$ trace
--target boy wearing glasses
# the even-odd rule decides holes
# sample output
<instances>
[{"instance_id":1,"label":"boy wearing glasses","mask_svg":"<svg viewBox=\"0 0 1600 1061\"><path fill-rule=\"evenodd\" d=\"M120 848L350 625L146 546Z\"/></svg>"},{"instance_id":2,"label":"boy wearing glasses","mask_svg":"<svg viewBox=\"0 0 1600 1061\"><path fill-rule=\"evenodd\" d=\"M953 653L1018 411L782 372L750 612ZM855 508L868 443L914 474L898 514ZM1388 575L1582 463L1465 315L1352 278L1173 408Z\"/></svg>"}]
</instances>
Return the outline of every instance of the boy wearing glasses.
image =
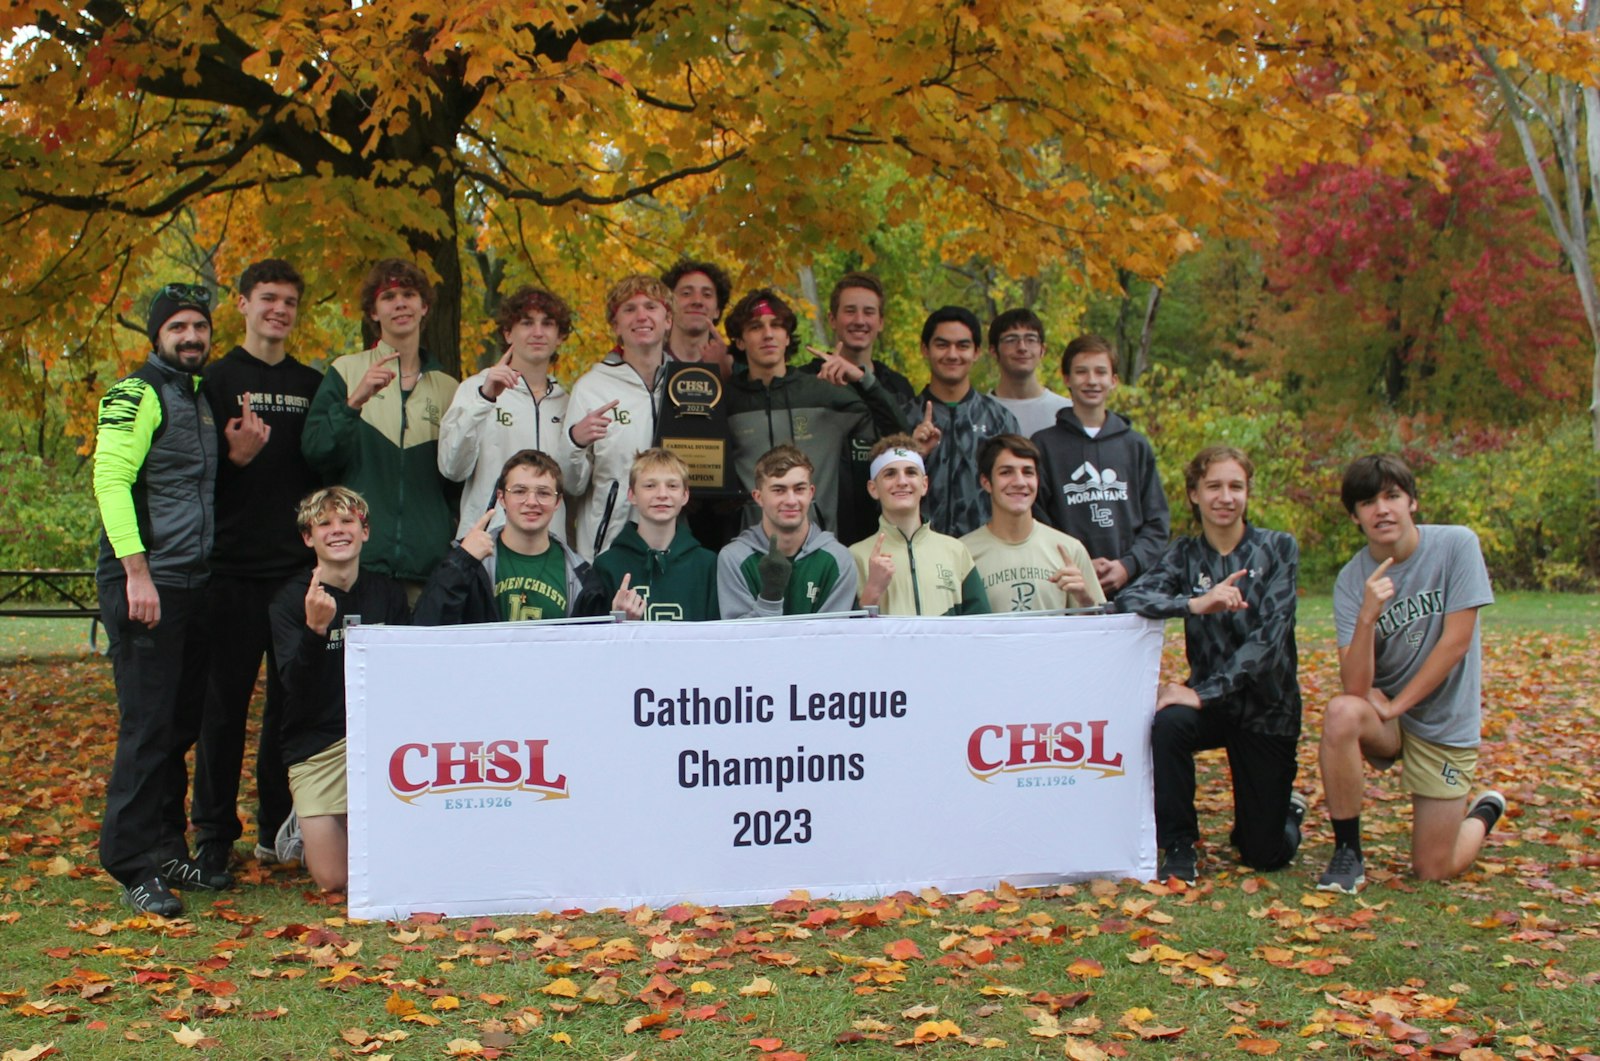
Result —
<instances>
[{"instance_id":1,"label":"boy wearing glasses","mask_svg":"<svg viewBox=\"0 0 1600 1061\"><path fill-rule=\"evenodd\" d=\"M926 464L927 496L922 507L928 524L941 533L958 538L987 523L990 515L989 497L978 486L977 448L985 439L1004 433L1018 434L1016 418L995 398L977 392L969 377L979 351L981 328L975 315L963 307L945 306L933 312L922 327L921 348L930 370L930 381L906 415L914 425L912 436Z\"/></svg>"},{"instance_id":2,"label":"boy wearing glasses","mask_svg":"<svg viewBox=\"0 0 1600 1061\"><path fill-rule=\"evenodd\" d=\"M999 379L992 396L1016 418L1022 436L1026 437L1053 425L1060 410L1071 406L1071 399L1045 388L1038 379L1037 370L1042 360L1046 342L1044 324L1030 309L1018 308L1004 311L992 322L988 335L990 348L999 370Z\"/></svg>"},{"instance_id":3,"label":"boy wearing glasses","mask_svg":"<svg viewBox=\"0 0 1600 1061\"><path fill-rule=\"evenodd\" d=\"M594 569L549 530L563 497L562 472L554 460L543 452L527 449L514 454L506 461L496 486L495 499L504 512L505 525L492 533L487 529L496 510L490 507L452 548L430 578L418 602L414 619L415 625L440 625L549 619L606 614L607 604Z\"/></svg>"}]
</instances>

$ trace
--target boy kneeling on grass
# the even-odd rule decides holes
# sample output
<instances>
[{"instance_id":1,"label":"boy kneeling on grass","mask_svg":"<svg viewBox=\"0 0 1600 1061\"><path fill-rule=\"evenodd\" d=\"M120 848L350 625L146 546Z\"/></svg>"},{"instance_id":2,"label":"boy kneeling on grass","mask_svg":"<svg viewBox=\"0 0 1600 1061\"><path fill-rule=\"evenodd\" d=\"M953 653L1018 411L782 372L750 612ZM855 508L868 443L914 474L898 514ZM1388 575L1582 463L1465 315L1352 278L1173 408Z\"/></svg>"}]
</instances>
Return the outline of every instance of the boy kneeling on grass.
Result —
<instances>
[{"instance_id":1,"label":"boy kneeling on grass","mask_svg":"<svg viewBox=\"0 0 1600 1061\"><path fill-rule=\"evenodd\" d=\"M315 553L316 568L291 578L273 599L270 615L276 664L285 692L282 739L294 809L278 833L276 852L281 861L301 860L323 891L343 891L348 881L344 634L347 617L357 617L365 624L407 624L410 614L402 583L359 567L362 547L369 537L368 505L360 495L340 485L315 491L301 502L296 521L304 542Z\"/></svg>"},{"instance_id":2,"label":"boy kneeling on grass","mask_svg":"<svg viewBox=\"0 0 1600 1061\"><path fill-rule=\"evenodd\" d=\"M1402 783L1413 794L1412 864L1419 879L1438 880L1454 877L1470 866L1507 805L1500 792L1485 791L1469 804L1481 735L1481 651L1477 611L1494 600L1476 533L1464 526L1416 524L1417 490L1412 472L1398 456L1380 453L1355 460L1345 471L1340 498L1367 542L1339 574L1333 591L1342 691L1327 707L1319 751L1321 773L1336 847L1317 888L1354 894L1366 881L1359 824L1364 792L1363 759L1382 771L1403 759Z\"/></svg>"}]
</instances>

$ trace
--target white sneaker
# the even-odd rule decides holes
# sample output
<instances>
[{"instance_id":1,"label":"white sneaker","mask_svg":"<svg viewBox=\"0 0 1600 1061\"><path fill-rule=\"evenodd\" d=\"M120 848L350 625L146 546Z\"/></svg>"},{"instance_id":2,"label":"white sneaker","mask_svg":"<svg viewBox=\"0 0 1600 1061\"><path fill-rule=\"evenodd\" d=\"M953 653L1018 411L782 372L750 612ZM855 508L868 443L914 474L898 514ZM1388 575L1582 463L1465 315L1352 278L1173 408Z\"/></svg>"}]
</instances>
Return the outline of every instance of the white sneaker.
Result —
<instances>
[{"instance_id":1,"label":"white sneaker","mask_svg":"<svg viewBox=\"0 0 1600 1061\"><path fill-rule=\"evenodd\" d=\"M282 824L275 837L275 855L278 863L302 862L303 843L297 814L291 811Z\"/></svg>"}]
</instances>

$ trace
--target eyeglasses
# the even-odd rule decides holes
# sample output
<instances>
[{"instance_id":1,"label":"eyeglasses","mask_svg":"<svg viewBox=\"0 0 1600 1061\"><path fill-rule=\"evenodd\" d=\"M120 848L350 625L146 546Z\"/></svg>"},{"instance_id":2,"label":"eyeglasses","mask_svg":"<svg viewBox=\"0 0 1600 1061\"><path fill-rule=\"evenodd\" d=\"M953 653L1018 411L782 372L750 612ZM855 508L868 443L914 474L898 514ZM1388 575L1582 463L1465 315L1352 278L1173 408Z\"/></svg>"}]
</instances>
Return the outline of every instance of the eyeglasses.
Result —
<instances>
[{"instance_id":1,"label":"eyeglasses","mask_svg":"<svg viewBox=\"0 0 1600 1061\"><path fill-rule=\"evenodd\" d=\"M546 487L532 488L524 486L515 486L504 489L504 494L509 501L519 504L531 497L535 500L547 504L552 503L558 499L560 495L556 490Z\"/></svg>"},{"instance_id":2,"label":"eyeglasses","mask_svg":"<svg viewBox=\"0 0 1600 1061\"><path fill-rule=\"evenodd\" d=\"M998 342L999 347L1018 347L1026 349L1035 349L1042 348L1043 342L1037 334L1029 332L1017 334L1009 334L1001 336Z\"/></svg>"},{"instance_id":3,"label":"eyeglasses","mask_svg":"<svg viewBox=\"0 0 1600 1061\"><path fill-rule=\"evenodd\" d=\"M212 291L204 286L184 283L168 283L157 292L155 299L164 298L181 304L192 305L209 309L213 300Z\"/></svg>"}]
</instances>

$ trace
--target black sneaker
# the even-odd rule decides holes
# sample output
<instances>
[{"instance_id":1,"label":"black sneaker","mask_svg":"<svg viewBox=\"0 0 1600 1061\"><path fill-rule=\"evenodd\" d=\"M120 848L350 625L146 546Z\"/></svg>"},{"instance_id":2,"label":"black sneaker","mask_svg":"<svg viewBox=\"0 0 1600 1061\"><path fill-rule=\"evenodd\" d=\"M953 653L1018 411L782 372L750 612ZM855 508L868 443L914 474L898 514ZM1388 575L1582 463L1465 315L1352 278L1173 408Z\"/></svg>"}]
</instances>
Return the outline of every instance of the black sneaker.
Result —
<instances>
[{"instance_id":1,"label":"black sneaker","mask_svg":"<svg viewBox=\"0 0 1600 1061\"><path fill-rule=\"evenodd\" d=\"M1497 791L1491 790L1480 795L1468 812L1467 817L1479 817L1485 824L1485 833L1491 832L1507 809L1507 803L1503 795Z\"/></svg>"},{"instance_id":2,"label":"black sneaker","mask_svg":"<svg viewBox=\"0 0 1600 1061\"><path fill-rule=\"evenodd\" d=\"M135 910L168 918L181 916L183 912L183 903L168 887L166 882L160 877L156 876L138 884L124 888L123 901Z\"/></svg>"},{"instance_id":3,"label":"black sneaker","mask_svg":"<svg viewBox=\"0 0 1600 1061\"><path fill-rule=\"evenodd\" d=\"M1163 882L1175 878L1191 886L1195 884L1197 879L1197 857L1194 845L1190 843L1176 843L1167 848L1160 859L1157 875L1158 881Z\"/></svg>"},{"instance_id":4,"label":"black sneaker","mask_svg":"<svg viewBox=\"0 0 1600 1061\"><path fill-rule=\"evenodd\" d=\"M195 889L212 891L230 889L233 884L233 876L224 870L219 871L206 869L194 859L184 858L171 858L161 866L161 872L167 882L181 890Z\"/></svg>"},{"instance_id":5,"label":"black sneaker","mask_svg":"<svg viewBox=\"0 0 1600 1061\"><path fill-rule=\"evenodd\" d=\"M199 841L196 846L196 853L193 861L205 872L212 875L228 873L233 851L232 843L219 839Z\"/></svg>"},{"instance_id":6,"label":"black sneaker","mask_svg":"<svg viewBox=\"0 0 1600 1061\"><path fill-rule=\"evenodd\" d=\"M1341 845L1336 847L1328 866L1319 879L1316 886L1318 890L1341 892L1347 894L1356 894L1365 883L1364 860L1354 847Z\"/></svg>"}]
</instances>

